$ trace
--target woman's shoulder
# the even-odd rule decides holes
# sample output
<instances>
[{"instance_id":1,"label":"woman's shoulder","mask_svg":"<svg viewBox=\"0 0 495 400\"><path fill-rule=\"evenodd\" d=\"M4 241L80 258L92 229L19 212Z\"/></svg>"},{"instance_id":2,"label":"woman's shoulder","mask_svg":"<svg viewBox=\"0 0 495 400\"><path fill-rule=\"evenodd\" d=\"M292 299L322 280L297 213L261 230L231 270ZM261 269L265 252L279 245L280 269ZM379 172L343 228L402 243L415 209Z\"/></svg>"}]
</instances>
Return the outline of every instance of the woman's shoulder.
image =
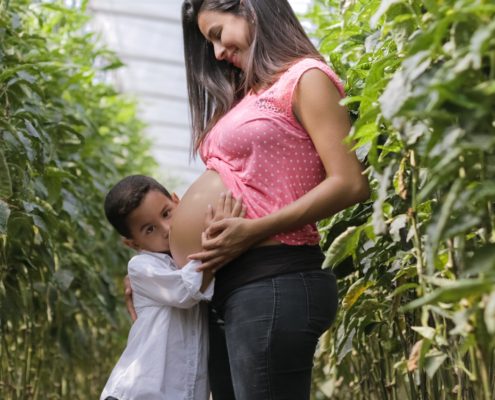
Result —
<instances>
[{"instance_id":1,"label":"woman's shoulder","mask_svg":"<svg viewBox=\"0 0 495 400\"><path fill-rule=\"evenodd\" d=\"M317 69L323 72L333 83L337 88L340 94L343 96L345 95L344 88L343 84L340 78L324 61L314 58L304 58L298 60L290 66L284 74L284 78L286 85L293 90L304 74L308 71L313 69Z\"/></svg>"},{"instance_id":2,"label":"woman's shoulder","mask_svg":"<svg viewBox=\"0 0 495 400\"><path fill-rule=\"evenodd\" d=\"M281 112L288 116L292 116L292 106L294 94L299 83L302 77L306 72L317 69L323 72L335 86L342 97L345 96L344 88L340 79L335 73L324 61L314 58L303 58L296 61L288 67L285 71L281 73L276 82L268 89L259 95L257 102L258 107L274 110Z\"/></svg>"},{"instance_id":3,"label":"woman's shoulder","mask_svg":"<svg viewBox=\"0 0 495 400\"><path fill-rule=\"evenodd\" d=\"M319 59L312 57L306 57L297 60L289 66L288 70L286 71L294 71L305 70L313 68L323 68L330 69L327 64L327 63L320 59Z\"/></svg>"}]
</instances>

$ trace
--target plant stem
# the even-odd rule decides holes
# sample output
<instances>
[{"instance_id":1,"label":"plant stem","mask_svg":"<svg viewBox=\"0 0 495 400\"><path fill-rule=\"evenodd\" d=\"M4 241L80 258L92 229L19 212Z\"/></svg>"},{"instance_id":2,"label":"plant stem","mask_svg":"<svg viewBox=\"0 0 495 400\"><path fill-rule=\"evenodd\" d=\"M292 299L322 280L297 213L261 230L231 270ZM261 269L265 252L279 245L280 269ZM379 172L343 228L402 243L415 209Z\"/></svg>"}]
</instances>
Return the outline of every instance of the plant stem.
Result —
<instances>
[{"instance_id":1,"label":"plant stem","mask_svg":"<svg viewBox=\"0 0 495 400\"><path fill-rule=\"evenodd\" d=\"M388 399L388 393L387 388L384 382L388 382L388 375L386 365L385 355L384 355L382 346L380 341L377 341L380 362L379 362L381 377L380 382L382 390L384 395L384 399Z\"/></svg>"},{"instance_id":2,"label":"plant stem","mask_svg":"<svg viewBox=\"0 0 495 400\"><path fill-rule=\"evenodd\" d=\"M423 253L420 234L419 232L417 218L417 189L419 177L418 176L418 172L416 166L415 153L411 149L410 154L410 161L412 173L411 192L411 207L408 213L412 224L414 235L414 253L416 257L416 262L419 286L417 293L419 297L424 293L423 286L424 282L423 275L424 268L423 259Z\"/></svg>"},{"instance_id":3,"label":"plant stem","mask_svg":"<svg viewBox=\"0 0 495 400\"><path fill-rule=\"evenodd\" d=\"M480 349L479 345L477 345L476 348L476 354L478 362L478 366L481 380L482 384L483 394L484 400L491 400L490 388L489 383L488 373L483 355Z\"/></svg>"},{"instance_id":4,"label":"plant stem","mask_svg":"<svg viewBox=\"0 0 495 400\"><path fill-rule=\"evenodd\" d=\"M406 361L409 357L409 351L407 343L400 326L400 322L397 316L395 316L394 319L402 346L402 348L404 355ZM410 371L408 369L407 371L408 378L409 384L409 390L408 394L408 398L413 400L417 398L417 395L416 390L414 384L414 379Z\"/></svg>"},{"instance_id":5,"label":"plant stem","mask_svg":"<svg viewBox=\"0 0 495 400\"><path fill-rule=\"evenodd\" d=\"M421 398L423 400L429 400L429 398L426 386L426 373L422 371L420 371L420 380Z\"/></svg>"}]
</instances>

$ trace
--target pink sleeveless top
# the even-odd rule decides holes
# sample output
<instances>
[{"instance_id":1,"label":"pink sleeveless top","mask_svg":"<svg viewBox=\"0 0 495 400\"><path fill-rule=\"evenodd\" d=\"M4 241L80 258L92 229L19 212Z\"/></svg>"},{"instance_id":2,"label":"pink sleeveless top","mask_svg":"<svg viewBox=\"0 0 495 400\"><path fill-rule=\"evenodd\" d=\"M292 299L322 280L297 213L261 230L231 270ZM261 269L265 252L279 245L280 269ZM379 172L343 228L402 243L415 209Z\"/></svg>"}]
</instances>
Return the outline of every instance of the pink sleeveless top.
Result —
<instances>
[{"instance_id":1,"label":"pink sleeveless top","mask_svg":"<svg viewBox=\"0 0 495 400\"><path fill-rule=\"evenodd\" d=\"M225 185L232 191L234 197L242 196L247 212L247 218L258 218L272 213L293 202L320 183L326 176L324 168L309 135L296 119L292 111L293 93L302 75L308 70L316 68L324 72L335 85L343 97L344 89L336 74L323 62L313 59L302 59L293 65L268 89L257 94L249 93L223 116L207 135L200 148L200 154L208 169L217 171ZM272 238L288 245L318 244L320 238L315 224L309 224L295 230L278 234Z\"/></svg>"}]
</instances>

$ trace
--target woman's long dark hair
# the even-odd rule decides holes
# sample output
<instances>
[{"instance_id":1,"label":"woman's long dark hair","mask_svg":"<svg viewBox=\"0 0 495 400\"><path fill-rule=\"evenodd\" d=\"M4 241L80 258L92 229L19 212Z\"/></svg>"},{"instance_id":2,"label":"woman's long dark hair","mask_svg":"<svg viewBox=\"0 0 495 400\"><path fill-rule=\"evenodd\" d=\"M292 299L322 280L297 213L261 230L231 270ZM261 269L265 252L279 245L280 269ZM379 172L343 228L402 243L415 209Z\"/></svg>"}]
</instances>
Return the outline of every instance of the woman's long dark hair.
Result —
<instances>
[{"instance_id":1,"label":"woman's long dark hair","mask_svg":"<svg viewBox=\"0 0 495 400\"><path fill-rule=\"evenodd\" d=\"M254 90L271 85L289 66L299 59L309 57L324 60L307 36L287 0L184 0L182 7L182 18L186 72L192 127L192 153L195 154L207 133L226 112L250 90ZM244 72L225 61L216 60L212 44L207 41L199 30L197 18L201 11L210 11L227 12L245 18L250 26L252 43L247 65Z\"/></svg>"}]
</instances>

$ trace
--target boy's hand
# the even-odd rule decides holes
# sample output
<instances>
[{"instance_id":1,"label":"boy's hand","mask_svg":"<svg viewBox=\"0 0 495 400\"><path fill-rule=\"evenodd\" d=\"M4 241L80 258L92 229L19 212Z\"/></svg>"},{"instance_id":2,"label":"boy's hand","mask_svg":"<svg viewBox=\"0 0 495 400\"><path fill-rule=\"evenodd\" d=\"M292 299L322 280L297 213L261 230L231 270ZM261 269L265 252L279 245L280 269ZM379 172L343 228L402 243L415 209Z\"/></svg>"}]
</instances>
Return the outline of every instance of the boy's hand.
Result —
<instances>
[{"instance_id":1,"label":"boy's hand","mask_svg":"<svg viewBox=\"0 0 495 400\"><path fill-rule=\"evenodd\" d=\"M125 292L124 290L126 308L133 322L137 320L137 315L136 311L134 307L132 296L132 290L129 278L127 274L124 278L124 284Z\"/></svg>"}]
</instances>

